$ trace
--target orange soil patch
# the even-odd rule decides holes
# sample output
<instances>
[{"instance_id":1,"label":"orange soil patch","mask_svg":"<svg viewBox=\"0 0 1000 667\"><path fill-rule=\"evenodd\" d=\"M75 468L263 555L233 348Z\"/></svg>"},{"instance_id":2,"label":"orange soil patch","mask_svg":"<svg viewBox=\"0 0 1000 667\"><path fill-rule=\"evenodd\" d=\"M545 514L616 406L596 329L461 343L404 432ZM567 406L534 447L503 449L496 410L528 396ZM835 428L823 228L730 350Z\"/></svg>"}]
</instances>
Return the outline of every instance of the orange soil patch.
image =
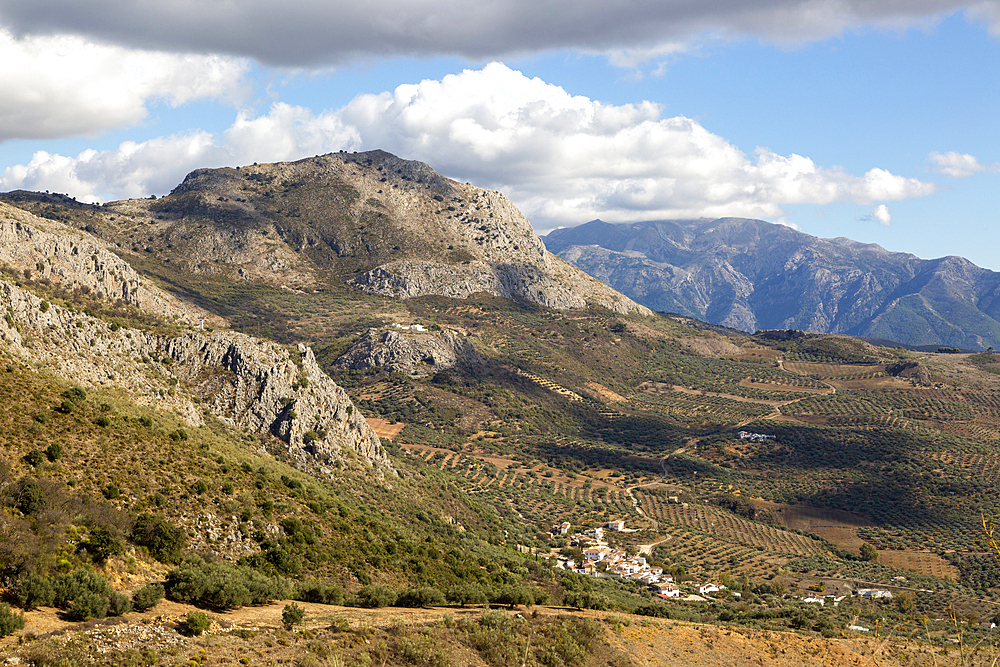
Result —
<instances>
[{"instance_id":1,"label":"orange soil patch","mask_svg":"<svg viewBox=\"0 0 1000 667\"><path fill-rule=\"evenodd\" d=\"M394 439L403 429L406 424L400 423L393 424L385 420L377 418L366 417L366 420L380 438Z\"/></svg>"},{"instance_id":2,"label":"orange soil patch","mask_svg":"<svg viewBox=\"0 0 1000 667\"><path fill-rule=\"evenodd\" d=\"M903 550L879 550L878 562L893 568L911 570L920 574L941 578L959 579L960 571L948 561L933 553L921 551Z\"/></svg>"},{"instance_id":3,"label":"orange soil patch","mask_svg":"<svg viewBox=\"0 0 1000 667\"><path fill-rule=\"evenodd\" d=\"M613 391L596 382L587 382L585 386L594 391L604 399L610 402L626 402L627 399Z\"/></svg>"}]
</instances>

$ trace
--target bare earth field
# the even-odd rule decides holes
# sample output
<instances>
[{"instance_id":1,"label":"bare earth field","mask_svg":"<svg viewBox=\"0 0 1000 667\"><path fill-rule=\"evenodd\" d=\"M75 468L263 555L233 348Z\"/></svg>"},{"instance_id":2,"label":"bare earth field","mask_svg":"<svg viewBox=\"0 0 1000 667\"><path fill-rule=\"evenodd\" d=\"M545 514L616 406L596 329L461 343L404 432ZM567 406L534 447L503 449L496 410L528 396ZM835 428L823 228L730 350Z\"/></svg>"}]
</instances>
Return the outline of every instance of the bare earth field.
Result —
<instances>
[{"instance_id":1,"label":"bare earth field","mask_svg":"<svg viewBox=\"0 0 1000 667\"><path fill-rule=\"evenodd\" d=\"M393 424L383 419L366 417L366 420L380 438L394 439L403 429L406 424L397 422Z\"/></svg>"},{"instance_id":2,"label":"bare earth field","mask_svg":"<svg viewBox=\"0 0 1000 667\"><path fill-rule=\"evenodd\" d=\"M0 642L0 658L7 664L22 664L20 654L47 637L71 639L64 631L83 632L96 647L127 644L138 650L154 648L166 664L281 664L299 664L302 654L315 647L311 640L329 632L336 618L346 619L350 629L327 637L327 649L344 656L402 628L450 622L466 617L476 619L482 612L481 608L362 609L300 603L306 612L303 625L291 632L281 629L282 602L210 615L216 623L202 638L185 637L176 633L179 620L194 607L164 601L153 611L142 614L133 613L122 619L70 624L49 608L28 613L24 634L34 639L20 643L15 635ZM741 667L748 665L767 667L827 666L832 667L958 664L957 649L949 657L903 640L889 640L861 634L829 639L748 628L705 625L604 612L576 611L561 607L534 607L530 611L521 609L508 612L557 617L571 615L602 621L607 644L631 658L631 664L646 667ZM464 646L441 646L455 664L486 666L481 657Z\"/></svg>"}]
</instances>

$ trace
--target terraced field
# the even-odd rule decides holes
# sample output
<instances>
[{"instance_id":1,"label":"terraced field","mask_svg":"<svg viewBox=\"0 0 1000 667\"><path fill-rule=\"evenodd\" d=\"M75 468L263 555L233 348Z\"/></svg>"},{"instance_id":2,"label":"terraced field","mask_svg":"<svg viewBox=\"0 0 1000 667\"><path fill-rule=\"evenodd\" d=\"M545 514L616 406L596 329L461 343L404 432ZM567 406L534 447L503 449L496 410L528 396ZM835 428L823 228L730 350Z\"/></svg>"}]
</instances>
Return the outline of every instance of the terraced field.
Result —
<instances>
[{"instance_id":1,"label":"terraced field","mask_svg":"<svg viewBox=\"0 0 1000 667\"><path fill-rule=\"evenodd\" d=\"M772 526L759 523L706 504L673 503L665 500L660 496L643 493L639 488L633 493L641 500L641 506L646 515L660 523L660 530L669 530L668 526L682 526L691 530L712 535L728 542L732 542L773 556L806 557L826 552L822 544L808 537Z\"/></svg>"},{"instance_id":2,"label":"terraced field","mask_svg":"<svg viewBox=\"0 0 1000 667\"><path fill-rule=\"evenodd\" d=\"M477 498L508 508L521 518L532 522L538 530L547 531L556 523L567 521L577 526L604 523L612 519L625 518L631 523L640 516L624 488L596 481L592 476L585 479L571 479L559 470L543 466L525 467L518 461L471 450L458 452L428 446L408 445L406 450L439 470L457 475L464 491Z\"/></svg>"}]
</instances>

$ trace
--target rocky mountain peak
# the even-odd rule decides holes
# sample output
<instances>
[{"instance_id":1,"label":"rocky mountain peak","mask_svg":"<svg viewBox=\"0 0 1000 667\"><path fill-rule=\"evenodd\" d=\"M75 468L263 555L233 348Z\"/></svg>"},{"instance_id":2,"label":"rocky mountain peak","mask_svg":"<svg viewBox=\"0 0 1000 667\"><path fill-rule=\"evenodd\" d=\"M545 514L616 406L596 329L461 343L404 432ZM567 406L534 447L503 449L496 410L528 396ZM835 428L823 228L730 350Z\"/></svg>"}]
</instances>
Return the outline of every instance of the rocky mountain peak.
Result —
<instances>
[{"instance_id":1,"label":"rocky mountain peak","mask_svg":"<svg viewBox=\"0 0 1000 667\"><path fill-rule=\"evenodd\" d=\"M421 162L404 160L383 151L336 153L291 162L194 171L165 198L113 202L102 207L93 226L97 233L119 245L122 250L190 274L204 274L230 281L248 281L297 289L314 289L346 283L363 291L402 298L433 294L461 298L480 292L533 302L560 309L599 305L621 313L649 311L549 253L524 216L504 194L448 179Z\"/></svg>"}]
</instances>

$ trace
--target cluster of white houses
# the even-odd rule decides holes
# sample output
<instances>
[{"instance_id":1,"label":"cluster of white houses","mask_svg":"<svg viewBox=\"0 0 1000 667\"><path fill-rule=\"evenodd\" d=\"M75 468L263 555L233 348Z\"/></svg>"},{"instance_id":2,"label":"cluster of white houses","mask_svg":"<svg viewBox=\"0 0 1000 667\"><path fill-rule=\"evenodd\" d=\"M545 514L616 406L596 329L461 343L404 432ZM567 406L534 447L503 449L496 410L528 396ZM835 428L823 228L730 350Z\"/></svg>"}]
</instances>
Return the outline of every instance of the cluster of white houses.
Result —
<instances>
[{"instance_id":1,"label":"cluster of white houses","mask_svg":"<svg viewBox=\"0 0 1000 667\"><path fill-rule=\"evenodd\" d=\"M583 548L583 562L578 564L571 560L561 560L560 566L581 574L637 580L647 584L654 593L663 598L681 598L693 594L703 597L728 590L724 585L708 582L684 582L684 591L675 583L671 574L665 574L662 567L649 565L642 555L628 555L625 551L613 549L604 543L604 530L620 532L625 530L625 520L615 520L589 530L582 534L572 536L573 543L580 545L590 542L591 546ZM853 594L865 599L884 599L893 598L890 590L861 588ZM838 605L844 596L809 596L798 598L807 603ZM554 525L551 532L555 535L568 535L571 527L569 522ZM739 598L740 593L732 593L732 597Z\"/></svg>"}]
</instances>

